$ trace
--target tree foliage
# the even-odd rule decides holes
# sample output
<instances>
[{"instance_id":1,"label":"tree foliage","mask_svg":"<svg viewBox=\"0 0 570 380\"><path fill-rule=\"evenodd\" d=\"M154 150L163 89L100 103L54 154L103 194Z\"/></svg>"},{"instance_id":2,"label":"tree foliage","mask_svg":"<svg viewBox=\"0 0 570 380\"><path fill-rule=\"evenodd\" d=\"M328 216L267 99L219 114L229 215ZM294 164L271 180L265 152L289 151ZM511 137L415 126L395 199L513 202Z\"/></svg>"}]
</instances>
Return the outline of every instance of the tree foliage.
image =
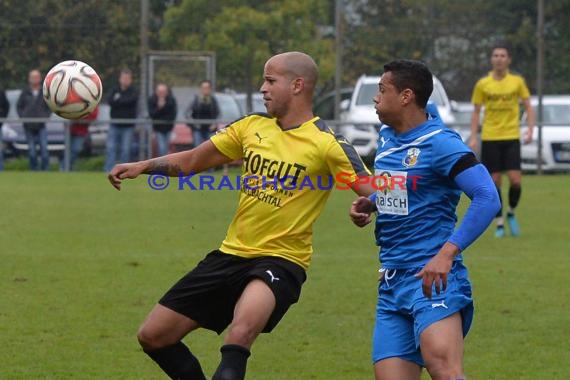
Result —
<instances>
[{"instance_id":1,"label":"tree foliage","mask_svg":"<svg viewBox=\"0 0 570 380\"><path fill-rule=\"evenodd\" d=\"M491 46L498 41L506 42L511 47L513 59L512 70L523 74L532 90L536 91L536 40L537 0L506 0L501 2L454 0L387 0L380 2L364 0L345 0L351 5L353 22L349 23L344 44L347 48L344 58L344 80L349 83L363 73L372 74L381 72L383 63L396 58L423 59L443 82L452 98L469 100L473 84L490 69L489 58ZM568 57L570 33L570 2L566 0L545 1L546 36L545 93L570 92L569 60L560 56Z\"/></svg>"},{"instance_id":2,"label":"tree foliage","mask_svg":"<svg viewBox=\"0 0 570 380\"><path fill-rule=\"evenodd\" d=\"M513 58L512 69L524 75L532 91L536 93L536 36L537 0L470 1L464 0L343 0L343 85L353 84L360 74L378 74L383 64L395 58L412 58L424 60L445 85L452 98L468 100L475 81L489 70L489 49L496 41L503 40L511 45ZM260 84L263 64L269 56L287 50L302 50L312 55L320 66L322 87L331 88L335 64L334 43L332 31L335 0L150 0L149 38L150 48L154 50L214 50L217 55L217 77L219 86L240 90L256 90ZM117 73L123 67L131 67L137 76L140 63L139 50L140 0L1 0L0 5L0 85L8 89L25 85L27 73L31 68L38 68L44 72L60 61L67 59L79 59L87 62L98 71L106 87L115 82ZM545 4L545 93L570 93L570 0L547 0Z\"/></svg>"},{"instance_id":3,"label":"tree foliage","mask_svg":"<svg viewBox=\"0 0 570 380\"><path fill-rule=\"evenodd\" d=\"M160 33L163 47L173 49L181 48L191 50L214 50L217 55L217 79L219 86L250 91L257 89L260 84L264 62L272 55L288 50L300 50L312 55L320 66L321 80L325 82L331 79L334 68L334 59L333 41L329 39L319 38L320 26L330 24L330 12L327 12L328 2L323 0L298 0L268 1L228 0L223 3L204 0L183 0L179 6L170 8L165 15L165 23Z\"/></svg>"}]
</instances>

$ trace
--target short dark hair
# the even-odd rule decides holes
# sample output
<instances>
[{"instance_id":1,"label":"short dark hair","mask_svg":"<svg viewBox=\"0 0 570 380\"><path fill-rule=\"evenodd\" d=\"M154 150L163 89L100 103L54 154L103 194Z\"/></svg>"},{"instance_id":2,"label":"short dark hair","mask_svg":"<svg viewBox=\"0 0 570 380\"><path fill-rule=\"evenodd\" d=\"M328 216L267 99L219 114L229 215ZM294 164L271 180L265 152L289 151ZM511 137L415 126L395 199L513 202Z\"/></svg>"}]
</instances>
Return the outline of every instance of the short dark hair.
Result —
<instances>
[{"instance_id":1,"label":"short dark hair","mask_svg":"<svg viewBox=\"0 0 570 380\"><path fill-rule=\"evenodd\" d=\"M494 44L491 49L491 55L495 49L504 49L509 57L511 56L511 51L510 47L506 42L502 41L501 41Z\"/></svg>"},{"instance_id":2,"label":"short dark hair","mask_svg":"<svg viewBox=\"0 0 570 380\"><path fill-rule=\"evenodd\" d=\"M425 108L433 90L433 78L432 74L428 68L422 61L401 59L392 61L384 65L384 72L391 72L394 85L398 91L402 91L406 89L410 89L414 92L416 104L422 108Z\"/></svg>"}]
</instances>

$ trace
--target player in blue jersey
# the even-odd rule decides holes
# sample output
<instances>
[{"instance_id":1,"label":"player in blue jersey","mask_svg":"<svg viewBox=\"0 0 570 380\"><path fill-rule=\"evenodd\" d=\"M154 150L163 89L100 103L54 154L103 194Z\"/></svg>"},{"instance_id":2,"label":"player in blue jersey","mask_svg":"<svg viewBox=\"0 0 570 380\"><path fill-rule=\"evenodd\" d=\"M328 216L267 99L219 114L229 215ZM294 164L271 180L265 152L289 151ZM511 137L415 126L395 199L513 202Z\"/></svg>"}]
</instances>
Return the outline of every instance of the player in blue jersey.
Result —
<instances>
[{"instance_id":1,"label":"player in blue jersey","mask_svg":"<svg viewBox=\"0 0 570 380\"><path fill-rule=\"evenodd\" d=\"M375 164L376 192L368 198L360 197L352 204L350 215L356 225L363 226L370 222L372 212L377 211L375 234L377 243L380 247L381 274L376 322L373 335L373 358L376 380L421 379L421 369L425 366L433 379L463 379L463 340L472 322L473 304L467 270L463 265L461 253L487 228L500 206L498 195L490 176L458 134L444 125L439 117L426 113L426 104L433 89L432 74L422 62L408 60L398 60L386 64L379 85L379 91L374 100L377 113L382 124ZM457 218L455 212L462 190L472 201L460 226L455 228Z\"/></svg>"}]
</instances>

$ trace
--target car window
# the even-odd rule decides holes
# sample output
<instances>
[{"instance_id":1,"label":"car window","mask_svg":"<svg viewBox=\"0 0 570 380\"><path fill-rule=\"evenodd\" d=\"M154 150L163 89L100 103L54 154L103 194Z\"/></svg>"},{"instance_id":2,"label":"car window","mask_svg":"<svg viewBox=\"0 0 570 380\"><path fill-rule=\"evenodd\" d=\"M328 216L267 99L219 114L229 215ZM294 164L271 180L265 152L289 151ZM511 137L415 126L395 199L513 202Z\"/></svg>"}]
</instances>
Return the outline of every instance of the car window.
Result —
<instances>
[{"instance_id":1,"label":"car window","mask_svg":"<svg viewBox=\"0 0 570 380\"><path fill-rule=\"evenodd\" d=\"M8 100L10 104L9 111L7 118L18 118L17 110L16 105L21 91L19 90L7 90L6 93L7 100Z\"/></svg>"},{"instance_id":2,"label":"car window","mask_svg":"<svg viewBox=\"0 0 570 380\"><path fill-rule=\"evenodd\" d=\"M314 107L314 114L325 120L334 120L334 108L335 92L331 91L317 100ZM346 88L340 90L340 102L352 98L352 88Z\"/></svg>"},{"instance_id":3,"label":"car window","mask_svg":"<svg viewBox=\"0 0 570 380\"><path fill-rule=\"evenodd\" d=\"M434 88L432 93L430 97L430 100L440 107L445 106L445 102L443 93L443 89L437 82L434 84Z\"/></svg>"},{"instance_id":4,"label":"car window","mask_svg":"<svg viewBox=\"0 0 570 380\"><path fill-rule=\"evenodd\" d=\"M374 105L373 99L376 95L378 91L378 83L366 83L361 85L356 101L356 105Z\"/></svg>"},{"instance_id":5,"label":"car window","mask_svg":"<svg viewBox=\"0 0 570 380\"><path fill-rule=\"evenodd\" d=\"M570 105L543 105L543 123L547 125L550 124L570 124ZM537 116L537 106L534 106L535 113Z\"/></svg>"},{"instance_id":6,"label":"car window","mask_svg":"<svg viewBox=\"0 0 570 380\"><path fill-rule=\"evenodd\" d=\"M252 112L266 112L266 110L263 99L262 97L255 94L253 94L252 97ZM246 103L246 95L239 95L234 97L238 104L241 112L244 116L247 113L246 108L247 110Z\"/></svg>"},{"instance_id":7,"label":"car window","mask_svg":"<svg viewBox=\"0 0 570 380\"><path fill-rule=\"evenodd\" d=\"M236 100L231 95L225 94L216 94L216 98L220 109L220 119L224 121L232 121L237 119L241 117L241 112L238 104Z\"/></svg>"},{"instance_id":8,"label":"car window","mask_svg":"<svg viewBox=\"0 0 570 380\"><path fill-rule=\"evenodd\" d=\"M17 102L22 91L18 89L16 90L6 90L6 97L10 104L9 110L7 118L14 119L20 118L17 112ZM50 114L50 119L56 121L64 121L64 119L53 113Z\"/></svg>"},{"instance_id":9,"label":"car window","mask_svg":"<svg viewBox=\"0 0 570 380\"><path fill-rule=\"evenodd\" d=\"M458 111L454 112L456 119L457 124L466 124L466 125L470 123L472 115L472 111L464 110L462 111Z\"/></svg>"},{"instance_id":10,"label":"car window","mask_svg":"<svg viewBox=\"0 0 570 380\"><path fill-rule=\"evenodd\" d=\"M328 96L323 99L316 105L314 110L314 114L320 117L325 120L332 120L334 117L334 96Z\"/></svg>"}]
</instances>

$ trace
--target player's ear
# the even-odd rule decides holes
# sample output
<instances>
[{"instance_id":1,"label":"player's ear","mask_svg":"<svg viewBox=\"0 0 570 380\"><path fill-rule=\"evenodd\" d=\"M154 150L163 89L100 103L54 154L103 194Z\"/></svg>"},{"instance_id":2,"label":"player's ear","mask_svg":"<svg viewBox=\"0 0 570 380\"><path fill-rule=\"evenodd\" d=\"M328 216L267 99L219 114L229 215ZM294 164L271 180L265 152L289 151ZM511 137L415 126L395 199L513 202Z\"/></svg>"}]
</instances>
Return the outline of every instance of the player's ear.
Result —
<instances>
[{"instance_id":1,"label":"player's ear","mask_svg":"<svg viewBox=\"0 0 570 380\"><path fill-rule=\"evenodd\" d=\"M301 93L304 88L304 79L300 77L299 78L295 78L292 82L292 86L293 92L295 94Z\"/></svg>"},{"instance_id":2,"label":"player's ear","mask_svg":"<svg viewBox=\"0 0 570 380\"><path fill-rule=\"evenodd\" d=\"M406 105L412 102L414 97L414 94L412 90L410 89L404 89L400 94L401 99L400 100L402 105Z\"/></svg>"}]
</instances>

